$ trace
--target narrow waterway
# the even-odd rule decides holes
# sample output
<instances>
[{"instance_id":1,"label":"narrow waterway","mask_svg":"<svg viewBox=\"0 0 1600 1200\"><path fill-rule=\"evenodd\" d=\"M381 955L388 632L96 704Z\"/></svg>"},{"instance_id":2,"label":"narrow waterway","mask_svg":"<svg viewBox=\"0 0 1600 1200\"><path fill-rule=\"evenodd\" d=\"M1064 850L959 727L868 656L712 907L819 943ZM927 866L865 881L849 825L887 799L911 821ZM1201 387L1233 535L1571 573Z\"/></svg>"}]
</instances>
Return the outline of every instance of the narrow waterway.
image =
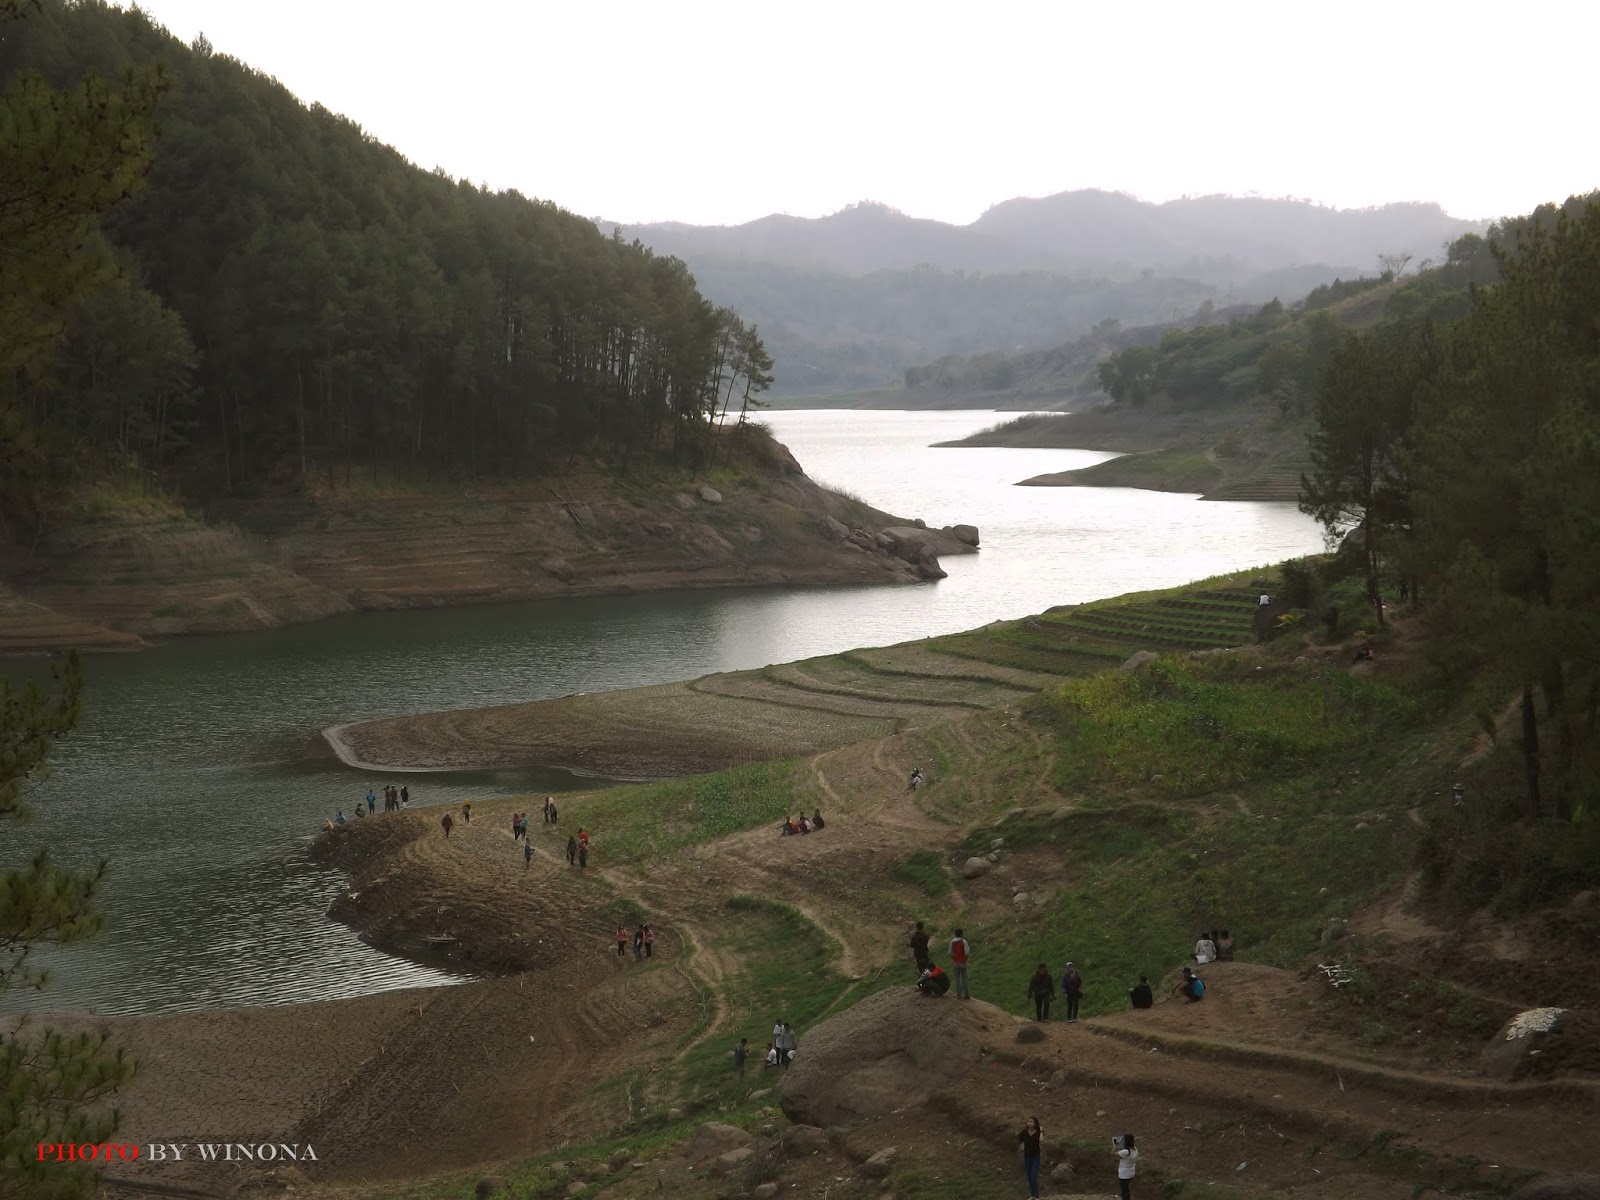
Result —
<instances>
[{"instance_id":1,"label":"narrow waterway","mask_svg":"<svg viewBox=\"0 0 1600 1200\"><path fill-rule=\"evenodd\" d=\"M451 980L442 974L377 953L322 915L340 878L306 860L306 843L324 819L388 779L341 766L317 733L338 721L629 687L949 632L1066 603L1180 582L1320 549L1319 529L1290 505L1204 503L1189 497L1122 489L1016 488L1016 480L1109 458L1089 451L930 448L1004 419L994 414L831 411L775 411L769 423L814 478L849 490L877 507L936 526L967 521L982 529L981 554L944 560L949 579L915 587L706 591L361 615L265 633L179 640L140 654L89 658L85 719L57 756L54 775L36 794L37 822L7 829L0 859L13 863L42 844L70 865L111 861L103 902L108 931L90 943L47 956L53 986L39 997L7 996L7 1004L105 1012L169 1011L238 1004L294 1002ZM584 786L558 772L531 770L407 775L415 804ZM12 675L38 666L15 662L4 667Z\"/></svg>"}]
</instances>

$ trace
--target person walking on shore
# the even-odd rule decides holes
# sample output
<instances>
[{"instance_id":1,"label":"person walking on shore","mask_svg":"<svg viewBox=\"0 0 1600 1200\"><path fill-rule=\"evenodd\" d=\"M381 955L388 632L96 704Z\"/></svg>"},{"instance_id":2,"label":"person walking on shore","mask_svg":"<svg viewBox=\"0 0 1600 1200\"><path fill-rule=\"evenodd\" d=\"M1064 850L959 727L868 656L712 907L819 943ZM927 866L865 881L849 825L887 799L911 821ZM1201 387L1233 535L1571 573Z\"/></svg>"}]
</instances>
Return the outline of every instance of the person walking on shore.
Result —
<instances>
[{"instance_id":1,"label":"person walking on shore","mask_svg":"<svg viewBox=\"0 0 1600 1200\"><path fill-rule=\"evenodd\" d=\"M578 848L577 843L575 838L569 837L566 850L566 856L570 868L575 862Z\"/></svg>"},{"instance_id":2,"label":"person walking on shore","mask_svg":"<svg viewBox=\"0 0 1600 1200\"><path fill-rule=\"evenodd\" d=\"M625 957L627 944L629 939L627 930L624 924L619 923L616 929L615 934L617 949L617 956L620 960Z\"/></svg>"},{"instance_id":3,"label":"person walking on shore","mask_svg":"<svg viewBox=\"0 0 1600 1200\"><path fill-rule=\"evenodd\" d=\"M471 801L462 801L462 808L463 821L470 824L471 805Z\"/></svg>"},{"instance_id":4,"label":"person walking on shore","mask_svg":"<svg viewBox=\"0 0 1600 1200\"><path fill-rule=\"evenodd\" d=\"M399 793L399 806L404 807L408 805L409 801L409 791L407 786L401 786Z\"/></svg>"},{"instance_id":5,"label":"person walking on shore","mask_svg":"<svg viewBox=\"0 0 1600 1200\"><path fill-rule=\"evenodd\" d=\"M531 843L531 839L524 841L524 867L525 871L529 869L533 852Z\"/></svg>"},{"instance_id":6,"label":"person walking on shore","mask_svg":"<svg viewBox=\"0 0 1600 1200\"><path fill-rule=\"evenodd\" d=\"M547 796L544 800L542 808L543 821L547 824L551 824L551 814L553 806L553 797Z\"/></svg>"},{"instance_id":7,"label":"person walking on shore","mask_svg":"<svg viewBox=\"0 0 1600 1200\"><path fill-rule=\"evenodd\" d=\"M1045 963L1040 963L1030 980L1026 994L1028 999L1034 1001L1036 1012L1036 1020L1042 1022L1048 1019L1050 1007L1055 995L1055 985L1050 971Z\"/></svg>"},{"instance_id":8,"label":"person walking on shore","mask_svg":"<svg viewBox=\"0 0 1600 1200\"><path fill-rule=\"evenodd\" d=\"M956 928L950 943L950 957L952 965L954 987L958 999L971 999L968 974L968 957L970 946L964 937L962 928Z\"/></svg>"},{"instance_id":9,"label":"person walking on shore","mask_svg":"<svg viewBox=\"0 0 1600 1200\"><path fill-rule=\"evenodd\" d=\"M913 953L917 972L919 976L928 969L930 963L929 948L929 936L925 930L923 922L917 921L908 942L909 946Z\"/></svg>"},{"instance_id":10,"label":"person walking on shore","mask_svg":"<svg viewBox=\"0 0 1600 1200\"><path fill-rule=\"evenodd\" d=\"M519 813L513 812L511 816L511 828L514 841L521 837L521 821Z\"/></svg>"},{"instance_id":11,"label":"person walking on shore","mask_svg":"<svg viewBox=\"0 0 1600 1200\"><path fill-rule=\"evenodd\" d=\"M1067 1005L1067 1023L1077 1023L1078 1011L1083 992L1083 983L1081 975L1072 962L1068 962L1065 966L1061 982L1061 994Z\"/></svg>"},{"instance_id":12,"label":"person walking on shore","mask_svg":"<svg viewBox=\"0 0 1600 1200\"><path fill-rule=\"evenodd\" d=\"M446 838L448 839L454 823L452 815L447 811L441 819L441 824Z\"/></svg>"},{"instance_id":13,"label":"person walking on shore","mask_svg":"<svg viewBox=\"0 0 1600 1200\"><path fill-rule=\"evenodd\" d=\"M1021 1149L1025 1174L1028 1183L1030 1199L1037 1200L1040 1196L1040 1179L1042 1128L1037 1117L1029 1117L1017 1137Z\"/></svg>"}]
</instances>

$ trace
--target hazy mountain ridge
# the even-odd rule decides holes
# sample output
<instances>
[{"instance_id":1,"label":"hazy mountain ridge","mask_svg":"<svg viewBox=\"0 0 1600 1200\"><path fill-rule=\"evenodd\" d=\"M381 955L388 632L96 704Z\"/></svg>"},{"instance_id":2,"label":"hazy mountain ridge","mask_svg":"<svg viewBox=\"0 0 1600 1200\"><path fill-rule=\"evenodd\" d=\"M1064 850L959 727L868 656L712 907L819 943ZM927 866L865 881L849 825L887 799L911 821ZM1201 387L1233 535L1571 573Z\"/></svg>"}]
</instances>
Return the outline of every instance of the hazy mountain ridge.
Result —
<instances>
[{"instance_id":1,"label":"hazy mountain ridge","mask_svg":"<svg viewBox=\"0 0 1600 1200\"><path fill-rule=\"evenodd\" d=\"M1222 305L1296 299L1321 284L1375 270L1379 254L1410 254L1419 260L1439 254L1445 242L1481 226L1447 215L1437 204L1395 204L1367 210L1338 210L1296 200L1211 196L1152 204L1121 193L1088 190L1003 201L966 226L905 215L883 204L865 202L818 219L775 214L736 226L696 226L677 222L626 226L603 220L600 227L686 261L707 297L736 309L759 326L776 362L774 395L814 395L874 389L901 382L905 369L952 355L1051 347L1076 339L1109 317L1128 325L1169 322L1191 314L1206 300Z\"/></svg>"}]
</instances>

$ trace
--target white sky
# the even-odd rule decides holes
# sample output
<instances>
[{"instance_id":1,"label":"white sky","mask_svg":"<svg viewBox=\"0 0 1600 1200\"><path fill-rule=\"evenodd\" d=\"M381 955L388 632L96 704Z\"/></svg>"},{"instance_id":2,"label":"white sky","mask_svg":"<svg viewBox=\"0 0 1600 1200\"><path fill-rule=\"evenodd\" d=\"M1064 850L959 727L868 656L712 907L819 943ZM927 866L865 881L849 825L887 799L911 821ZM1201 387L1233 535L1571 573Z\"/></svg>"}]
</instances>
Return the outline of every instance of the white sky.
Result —
<instances>
[{"instance_id":1,"label":"white sky","mask_svg":"<svg viewBox=\"0 0 1600 1200\"><path fill-rule=\"evenodd\" d=\"M965 1L799 0L143 0L143 9L186 41L203 30L216 47L277 78L303 99L346 114L421 165L624 222L737 223L776 211L815 217L867 198L919 215L964 224L1009 197L1099 186L1155 200L1218 192L1301 197L1340 207L1434 199L1458 217L1495 218L1600 187L1592 117L1593 48L1600 30L1600 4L1586 0L1486 4L1473 0L1271 0L1267 2L1128 0Z\"/></svg>"}]
</instances>

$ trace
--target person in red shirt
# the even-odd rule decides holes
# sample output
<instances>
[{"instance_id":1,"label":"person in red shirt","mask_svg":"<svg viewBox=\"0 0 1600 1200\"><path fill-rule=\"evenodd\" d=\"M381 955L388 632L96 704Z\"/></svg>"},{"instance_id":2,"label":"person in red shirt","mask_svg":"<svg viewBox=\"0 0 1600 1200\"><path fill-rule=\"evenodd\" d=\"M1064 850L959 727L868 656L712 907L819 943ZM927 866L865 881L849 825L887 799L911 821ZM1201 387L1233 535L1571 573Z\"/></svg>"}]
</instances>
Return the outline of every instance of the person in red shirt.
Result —
<instances>
[{"instance_id":1,"label":"person in red shirt","mask_svg":"<svg viewBox=\"0 0 1600 1200\"><path fill-rule=\"evenodd\" d=\"M620 959L625 957L629 940L629 934L625 925L619 923L615 932L615 937L617 948L617 957Z\"/></svg>"},{"instance_id":2,"label":"person in red shirt","mask_svg":"<svg viewBox=\"0 0 1600 1200\"><path fill-rule=\"evenodd\" d=\"M918 989L926 995L941 997L948 992L950 985L949 976L936 964L930 963L926 970L920 976L917 985Z\"/></svg>"},{"instance_id":3,"label":"person in red shirt","mask_svg":"<svg viewBox=\"0 0 1600 1200\"><path fill-rule=\"evenodd\" d=\"M962 929L956 928L950 944L950 957L952 964L955 991L958 999L971 999L968 974L968 962L969 944L964 937Z\"/></svg>"}]
</instances>

